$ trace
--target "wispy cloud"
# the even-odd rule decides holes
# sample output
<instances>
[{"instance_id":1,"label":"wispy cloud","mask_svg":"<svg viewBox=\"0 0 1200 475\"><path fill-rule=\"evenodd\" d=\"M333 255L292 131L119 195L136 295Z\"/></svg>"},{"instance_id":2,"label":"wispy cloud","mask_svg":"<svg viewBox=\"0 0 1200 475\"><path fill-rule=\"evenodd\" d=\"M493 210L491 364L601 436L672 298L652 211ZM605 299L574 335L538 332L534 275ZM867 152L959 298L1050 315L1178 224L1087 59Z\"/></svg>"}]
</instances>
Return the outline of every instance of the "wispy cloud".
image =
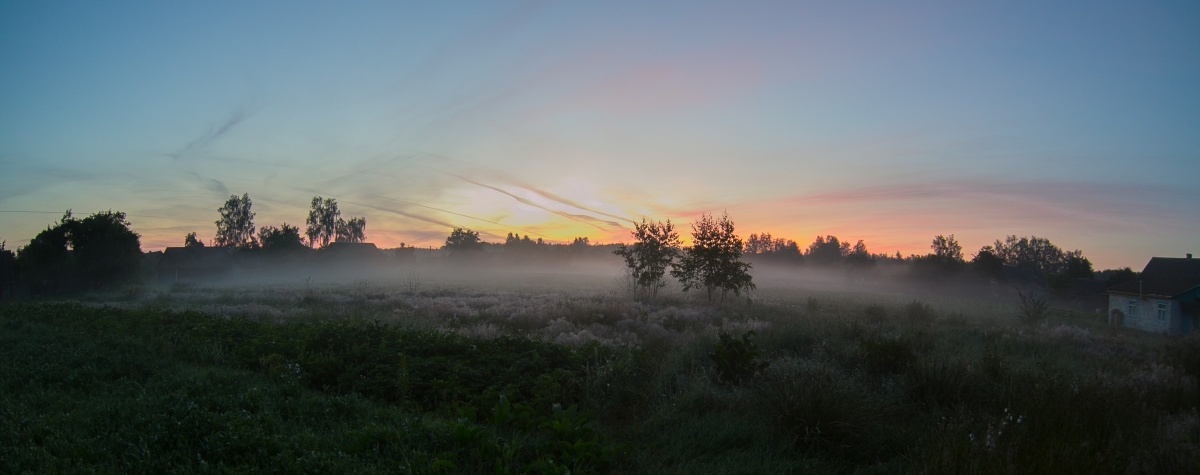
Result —
<instances>
[{"instance_id":1,"label":"wispy cloud","mask_svg":"<svg viewBox=\"0 0 1200 475\"><path fill-rule=\"evenodd\" d=\"M175 160L180 160L204 149L214 143L256 112L253 108L242 107L235 110L227 117L222 121L210 126L208 130L187 144L178 151L165 154Z\"/></svg>"},{"instance_id":2,"label":"wispy cloud","mask_svg":"<svg viewBox=\"0 0 1200 475\"><path fill-rule=\"evenodd\" d=\"M187 174L195 178L209 190L222 196L229 195L229 189L222 181L212 178L203 176L196 172L188 171Z\"/></svg>"}]
</instances>

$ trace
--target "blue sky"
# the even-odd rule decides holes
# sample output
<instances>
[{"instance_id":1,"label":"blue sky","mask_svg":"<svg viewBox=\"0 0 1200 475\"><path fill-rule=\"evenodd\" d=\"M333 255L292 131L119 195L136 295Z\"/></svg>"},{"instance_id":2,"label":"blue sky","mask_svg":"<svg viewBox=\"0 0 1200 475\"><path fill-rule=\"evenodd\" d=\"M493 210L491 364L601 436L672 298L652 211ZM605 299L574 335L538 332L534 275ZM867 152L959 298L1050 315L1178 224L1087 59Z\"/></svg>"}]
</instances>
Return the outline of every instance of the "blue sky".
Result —
<instances>
[{"instance_id":1,"label":"blue sky","mask_svg":"<svg viewBox=\"0 0 1200 475\"><path fill-rule=\"evenodd\" d=\"M1067 249L1082 249L1099 267L1140 266L1150 257L1200 251L1200 132L1200 3L1189 2L691 2L352 2L4 2L0 15L0 238L17 248L69 208L79 215L107 209L126 211L146 250L181 244L187 231L211 239L218 208L230 194L250 193L259 225L302 224L312 195L336 197L344 214L367 217L367 238L381 245L438 245L454 225L480 230L491 241L514 231L561 242L580 235L605 243L627 238L629 222L643 217L687 223L703 212L729 212L742 236L764 231L808 244L818 233L865 241L872 252L925 253L932 235L956 233L968 253L1008 234L1045 236Z\"/></svg>"}]
</instances>

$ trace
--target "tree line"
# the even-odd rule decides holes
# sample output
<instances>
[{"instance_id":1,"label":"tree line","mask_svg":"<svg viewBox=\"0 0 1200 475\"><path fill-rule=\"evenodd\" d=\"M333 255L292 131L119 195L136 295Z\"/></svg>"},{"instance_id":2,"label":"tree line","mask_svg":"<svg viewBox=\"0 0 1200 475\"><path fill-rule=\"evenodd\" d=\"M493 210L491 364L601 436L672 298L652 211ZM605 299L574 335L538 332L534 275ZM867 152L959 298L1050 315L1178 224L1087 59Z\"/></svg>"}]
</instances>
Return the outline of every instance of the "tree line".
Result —
<instances>
[{"instance_id":1,"label":"tree line","mask_svg":"<svg viewBox=\"0 0 1200 475\"><path fill-rule=\"evenodd\" d=\"M755 263L764 263L863 269L882 263L905 264L914 278L948 278L965 271L996 280L1040 280L1060 290L1081 279L1092 279L1110 285L1135 278L1137 273L1128 268L1095 272L1091 263L1080 250L1066 251L1042 237L1011 235L980 248L968 261L954 234L933 236L928 254L907 256L871 253L862 239L853 244L834 235L819 235L803 248L793 240L758 232L741 241L727 213L718 219L706 214L692 225L692 246L684 246L671 220L637 222L631 232L632 244L593 245L587 237L575 237L570 244L556 244L509 232L502 244L485 243L478 232L467 228L453 228L441 248L462 255L498 244L514 255L532 255L554 250L612 252L624 260L637 291L652 298L664 287L667 274L677 280L685 291L703 290L709 300L724 299L729 292L737 295L755 288L748 269ZM137 280L140 270L140 236L132 230L124 212L109 210L78 219L68 210L61 219L14 252L0 241L0 296L11 291L15 283L21 282L34 294L90 290ZM313 196L303 231L285 222L278 226L255 227L253 204L248 194L230 196L217 211L216 230L211 246L235 249L255 249L263 252L298 251L327 247L333 243L360 243L365 241L366 218L353 216L344 219L335 199ZM184 237L184 248L206 247L194 231Z\"/></svg>"},{"instance_id":2,"label":"tree line","mask_svg":"<svg viewBox=\"0 0 1200 475\"><path fill-rule=\"evenodd\" d=\"M279 251L296 250L328 247L331 242L361 243L365 241L366 219L362 217L342 218L336 199L316 196L312 198L303 237L298 227L283 223L280 227L268 226L255 230L252 202L248 194L231 195L218 210L219 218L215 221L216 232L211 244L217 247ZM206 246L193 231L185 236L184 247L192 248Z\"/></svg>"}]
</instances>

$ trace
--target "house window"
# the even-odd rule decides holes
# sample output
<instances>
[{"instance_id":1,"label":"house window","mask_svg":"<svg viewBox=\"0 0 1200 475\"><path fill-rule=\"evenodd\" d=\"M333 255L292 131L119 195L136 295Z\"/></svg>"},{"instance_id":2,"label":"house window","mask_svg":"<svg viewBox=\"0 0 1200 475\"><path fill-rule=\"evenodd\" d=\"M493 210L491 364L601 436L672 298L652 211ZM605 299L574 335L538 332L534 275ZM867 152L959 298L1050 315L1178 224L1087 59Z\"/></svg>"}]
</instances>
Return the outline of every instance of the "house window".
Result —
<instances>
[{"instance_id":1,"label":"house window","mask_svg":"<svg viewBox=\"0 0 1200 475\"><path fill-rule=\"evenodd\" d=\"M1126 313L1128 318L1137 318L1138 314L1138 301L1135 299L1129 299Z\"/></svg>"},{"instance_id":2,"label":"house window","mask_svg":"<svg viewBox=\"0 0 1200 475\"><path fill-rule=\"evenodd\" d=\"M1163 323L1167 322L1168 310L1168 303L1164 302L1158 302L1156 306L1156 317L1158 322Z\"/></svg>"}]
</instances>

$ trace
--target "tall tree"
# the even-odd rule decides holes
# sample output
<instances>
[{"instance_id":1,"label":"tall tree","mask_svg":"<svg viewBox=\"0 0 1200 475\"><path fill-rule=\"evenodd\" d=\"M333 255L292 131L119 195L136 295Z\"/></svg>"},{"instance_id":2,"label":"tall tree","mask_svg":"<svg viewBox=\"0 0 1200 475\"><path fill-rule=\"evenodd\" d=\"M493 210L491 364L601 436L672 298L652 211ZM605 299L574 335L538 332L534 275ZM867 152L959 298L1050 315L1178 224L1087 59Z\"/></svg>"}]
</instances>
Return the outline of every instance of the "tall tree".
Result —
<instances>
[{"instance_id":1,"label":"tall tree","mask_svg":"<svg viewBox=\"0 0 1200 475\"><path fill-rule=\"evenodd\" d=\"M336 222L336 242L360 243L365 241L365 234L366 222L365 218L359 217L351 217L348 221L340 218Z\"/></svg>"},{"instance_id":2,"label":"tall tree","mask_svg":"<svg viewBox=\"0 0 1200 475\"><path fill-rule=\"evenodd\" d=\"M701 287L706 290L707 301L711 302L718 294L722 301L728 292L732 292L736 295L756 288L748 271L751 266L741 260L743 245L742 240L734 234L734 225L726 213L719 221L707 213L702 215L700 220L692 225L692 246L685 248L678 264L673 267L671 274L681 282L684 291Z\"/></svg>"},{"instance_id":3,"label":"tall tree","mask_svg":"<svg viewBox=\"0 0 1200 475\"><path fill-rule=\"evenodd\" d=\"M932 241L931 246L934 255L941 261L963 263L962 248L956 239L954 233L948 236L940 235L935 236Z\"/></svg>"},{"instance_id":4,"label":"tall tree","mask_svg":"<svg viewBox=\"0 0 1200 475\"><path fill-rule=\"evenodd\" d=\"M680 249L681 241L670 220L663 222L648 222L644 217L641 223L635 223L635 227L631 234L635 242L630 245L620 244L613 252L624 259L630 274L640 291L652 298L656 297L658 291L665 286L664 277L668 267L672 264Z\"/></svg>"},{"instance_id":5,"label":"tall tree","mask_svg":"<svg viewBox=\"0 0 1200 475\"><path fill-rule=\"evenodd\" d=\"M319 240L321 247L327 246L331 240L335 239L337 235L337 226L340 215L336 200L332 198L323 198L319 196L313 196L310 209L306 222L307 228L306 233L308 237L310 246L315 246Z\"/></svg>"},{"instance_id":6,"label":"tall tree","mask_svg":"<svg viewBox=\"0 0 1200 475\"><path fill-rule=\"evenodd\" d=\"M253 221L255 214L251 209L252 203L247 193L241 196L231 195L222 207L218 209L221 218L216 221L217 231L213 244L220 247L230 247L249 248L255 246L255 228Z\"/></svg>"}]
</instances>

